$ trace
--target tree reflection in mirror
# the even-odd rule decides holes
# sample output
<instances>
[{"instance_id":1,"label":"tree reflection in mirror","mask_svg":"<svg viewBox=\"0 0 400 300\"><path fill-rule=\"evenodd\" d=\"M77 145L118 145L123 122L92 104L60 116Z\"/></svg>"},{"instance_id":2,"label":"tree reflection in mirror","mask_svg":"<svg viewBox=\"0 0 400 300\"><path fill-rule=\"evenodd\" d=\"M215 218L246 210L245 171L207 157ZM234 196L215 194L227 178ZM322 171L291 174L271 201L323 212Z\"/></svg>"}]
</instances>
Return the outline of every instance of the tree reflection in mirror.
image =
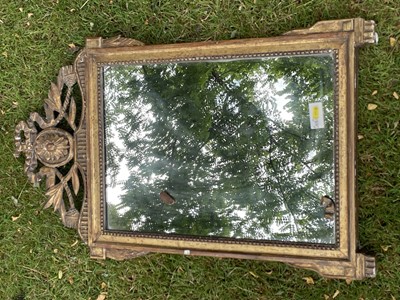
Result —
<instances>
[{"instance_id":1,"label":"tree reflection in mirror","mask_svg":"<svg viewBox=\"0 0 400 300\"><path fill-rule=\"evenodd\" d=\"M108 65L103 67L105 121L107 229L162 234L171 234L241 239L282 241L335 244L335 226L334 209L327 217L321 196L335 199L334 134L334 107L335 57L331 52L316 55L268 57L261 58L131 65Z\"/></svg>"}]
</instances>

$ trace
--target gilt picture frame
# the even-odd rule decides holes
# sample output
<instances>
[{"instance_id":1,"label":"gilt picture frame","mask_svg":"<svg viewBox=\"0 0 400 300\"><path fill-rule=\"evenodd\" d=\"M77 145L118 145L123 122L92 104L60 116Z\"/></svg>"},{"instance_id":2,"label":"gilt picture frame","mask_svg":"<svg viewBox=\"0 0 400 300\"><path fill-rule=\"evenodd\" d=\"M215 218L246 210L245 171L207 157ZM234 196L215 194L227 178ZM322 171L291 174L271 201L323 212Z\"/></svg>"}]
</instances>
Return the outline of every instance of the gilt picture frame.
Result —
<instances>
[{"instance_id":1,"label":"gilt picture frame","mask_svg":"<svg viewBox=\"0 0 400 300\"><path fill-rule=\"evenodd\" d=\"M100 38L88 38L84 49L79 53L73 66L68 66L61 69L56 82L51 84L51 89L44 105L46 117L42 117L37 113L32 113L27 121L20 122L15 130L16 157L22 153L26 156L25 171L33 184L39 184L42 178L46 178L47 200L45 208L52 206L58 211L65 226L77 229L80 236L90 249L90 256L97 259L130 259L152 252L277 261L316 271L323 276L332 278L359 279L375 276L375 258L358 253L357 244L356 137L357 87L357 51L361 46L378 42L374 22L357 18L342 20L322 21L308 29L295 30L278 37L162 45L146 45L133 39L118 37L106 39ZM106 142L112 138L107 132L106 120L109 112L105 107L108 100L107 84L113 83L107 76L107 67L170 65L196 65L229 61L246 61L256 62L283 57L298 58L309 57L316 58L327 57L332 71L332 166L333 198L321 194L322 221L326 217L332 221L332 242L314 242L297 238L283 240L275 239L235 236L183 234L165 231L156 232L110 228L107 193L110 188L107 179L107 152L110 148ZM167 210L180 202L166 190L159 190L162 204L157 202L156 206ZM325 127L320 123L312 124L313 115L319 121L320 104L311 104L309 108L311 129ZM214 81L218 80L214 73Z\"/></svg>"}]
</instances>

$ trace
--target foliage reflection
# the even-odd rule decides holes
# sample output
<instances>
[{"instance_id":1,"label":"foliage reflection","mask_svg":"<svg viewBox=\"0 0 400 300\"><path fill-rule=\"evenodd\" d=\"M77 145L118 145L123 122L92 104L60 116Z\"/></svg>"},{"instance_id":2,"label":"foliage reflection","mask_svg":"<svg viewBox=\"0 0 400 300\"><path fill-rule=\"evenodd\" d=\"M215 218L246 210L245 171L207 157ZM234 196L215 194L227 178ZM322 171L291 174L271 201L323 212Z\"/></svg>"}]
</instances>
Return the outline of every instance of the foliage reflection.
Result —
<instances>
[{"instance_id":1,"label":"foliage reflection","mask_svg":"<svg viewBox=\"0 0 400 300\"><path fill-rule=\"evenodd\" d=\"M157 233L168 233L189 235L323 243L335 243L334 220L326 219L319 202L322 195L334 196L333 129L333 89L334 65L332 55L320 55L187 63L174 63L139 65L107 66L103 68L106 129L107 224L109 229ZM324 128L311 129L309 103L322 102L324 117ZM165 192L166 200L160 199L160 192Z\"/></svg>"}]
</instances>

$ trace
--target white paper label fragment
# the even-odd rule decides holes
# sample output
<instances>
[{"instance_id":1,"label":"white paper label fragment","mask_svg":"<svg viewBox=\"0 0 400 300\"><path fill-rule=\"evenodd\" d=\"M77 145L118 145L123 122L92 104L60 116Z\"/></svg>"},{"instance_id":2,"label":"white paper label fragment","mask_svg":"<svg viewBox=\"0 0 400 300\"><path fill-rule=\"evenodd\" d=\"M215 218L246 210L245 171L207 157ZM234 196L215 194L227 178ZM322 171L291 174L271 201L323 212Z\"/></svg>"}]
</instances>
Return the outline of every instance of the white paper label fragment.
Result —
<instances>
[{"instance_id":1,"label":"white paper label fragment","mask_svg":"<svg viewBox=\"0 0 400 300\"><path fill-rule=\"evenodd\" d=\"M309 107L310 125L311 129L317 129L324 128L324 116L322 102L316 102L314 103L309 103Z\"/></svg>"}]
</instances>

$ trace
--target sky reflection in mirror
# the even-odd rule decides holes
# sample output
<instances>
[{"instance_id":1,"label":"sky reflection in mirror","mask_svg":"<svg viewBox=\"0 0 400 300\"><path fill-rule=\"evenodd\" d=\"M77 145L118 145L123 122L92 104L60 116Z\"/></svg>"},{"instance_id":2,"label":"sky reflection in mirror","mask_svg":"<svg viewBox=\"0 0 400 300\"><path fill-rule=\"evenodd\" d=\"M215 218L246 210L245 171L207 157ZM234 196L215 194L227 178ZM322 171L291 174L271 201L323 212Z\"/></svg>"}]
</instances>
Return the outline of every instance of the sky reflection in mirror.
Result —
<instances>
[{"instance_id":1,"label":"sky reflection in mirror","mask_svg":"<svg viewBox=\"0 0 400 300\"><path fill-rule=\"evenodd\" d=\"M335 244L335 216L324 212L319 199L325 195L334 198L334 59L330 53L316 55L271 57L252 59L130 65L112 65L103 67L105 120L107 229L149 233L232 238L243 239L320 243Z\"/></svg>"}]
</instances>

